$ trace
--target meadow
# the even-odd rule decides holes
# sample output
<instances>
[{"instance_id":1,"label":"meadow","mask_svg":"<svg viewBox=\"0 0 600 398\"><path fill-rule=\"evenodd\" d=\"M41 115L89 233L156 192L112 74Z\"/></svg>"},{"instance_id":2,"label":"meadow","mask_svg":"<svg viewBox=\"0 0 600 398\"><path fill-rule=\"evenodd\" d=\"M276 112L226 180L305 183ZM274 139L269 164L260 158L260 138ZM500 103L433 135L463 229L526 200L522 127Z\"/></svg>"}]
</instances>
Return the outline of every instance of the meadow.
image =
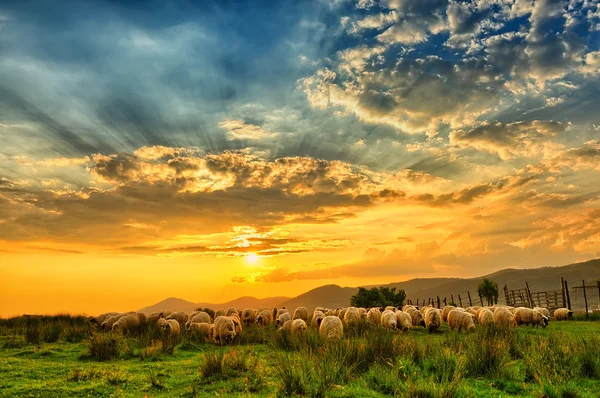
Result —
<instances>
[{"instance_id":1,"label":"meadow","mask_svg":"<svg viewBox=\"0 0 600 398\"><path fill-rule=\"evenodd\" d=\"M0 396L7 397L167 397L240 396L380 397L387 396L412 397L494 397L517 396L546 397L600 397L600 322L580 320L559 322L552 321L546 329L526 327L504 329L479 327L472 333L451 332L445 324L437 333L429 333L421 327L402 333L371 326L365 322L344 331L344 340L323 342L316 330L310 328L301 337L279 332L273 327L246 327L240 339L233 344L221 346L193 339L185 334L176 339L165 339L154 329L145 329L128 336L96 331L84 317L62 316L0 318Z\"/></svg>"}]
</instances>

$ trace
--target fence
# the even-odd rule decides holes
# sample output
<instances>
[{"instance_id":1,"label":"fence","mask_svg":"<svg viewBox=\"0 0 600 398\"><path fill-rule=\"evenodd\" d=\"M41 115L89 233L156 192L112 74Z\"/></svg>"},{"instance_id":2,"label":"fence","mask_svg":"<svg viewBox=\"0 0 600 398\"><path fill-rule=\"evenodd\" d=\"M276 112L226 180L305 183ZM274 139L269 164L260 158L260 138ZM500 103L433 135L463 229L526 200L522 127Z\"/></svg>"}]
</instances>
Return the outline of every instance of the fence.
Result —
<instances>
[{"instance_id":1,"label":"fence","mask_svg":"<svg viewBox=\"0 0 600 398\"><path fill-rule=\"evenodd\" d=\"M592 310L596 310L600 311L600 279L588 284L584 279L581 286L575 286L570 289L567 281L563 278L560 278L560 290L551 290L532 292L527 281L524 288L511 289L505 284L503 288L505 304L514 307L541 307L546 308L551 312L558 308L565 307L572 309L572 307L581 308L585 308L586 316ZM478 294L472 295L468 290L465 294L450 294L450 297L444 296L442 299L438 294L434 297L429 297L413 299L408 299L406 303L419 306L431 305L438 308L451 304L462 307L481 306L488 304L486 300Z\"/></svg>"}]
</instances>

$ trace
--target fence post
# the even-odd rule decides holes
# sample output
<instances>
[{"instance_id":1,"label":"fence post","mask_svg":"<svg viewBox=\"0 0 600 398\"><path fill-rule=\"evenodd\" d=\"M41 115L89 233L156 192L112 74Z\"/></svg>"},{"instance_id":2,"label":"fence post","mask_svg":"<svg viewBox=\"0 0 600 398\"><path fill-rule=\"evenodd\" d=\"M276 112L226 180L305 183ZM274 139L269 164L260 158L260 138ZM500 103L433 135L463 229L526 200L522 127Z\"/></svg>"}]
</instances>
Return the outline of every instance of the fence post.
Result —
<instances>
[{"instance_id":1,"label":"fence post","mask_svg":"<svg viewBox=\"0 0 600 398\"><path fill-rule=\"evenodd\" d=\"M454 299L452 293L451 296L451 305L455 305Z\"/></svg>"},{"instance_id":2,"label":"fence post","mask_svg":"<svg viewBox=\"0 0 600 398\"><path fill-rule=\"evenodd\" d=\"M526 283L526 287L528 296L529 303L531 308L533 308L535 306L533 301L533 297L532 297L530 289L527 282L524 283Z\"/></svg>"},{"instance_id":3,"label":"fence post","mask_svg":"<svg viewBox=\"0 0 600 398\"><path fill-rule=\"evenodd\" d=\"M570 295L568 287L568 283L566 279L565 281L565 289L567 297L567 307L569 310L570 311L572 310L571 306Z\"/></svg>"},{"instance_id":4,"label":"fence post","mask_svg":"<svg viewBox=\"0 0 600 398\"><path fill-rule=\"evenodd\" d=\"M439 310L441 307L440 297L438 295L437 298L437 306Z\"/></svg>"},{"instance_id":5,"label":"fence post","mask_svg":"<svg viewBox=\"0 0 600 398\"><path fill-rule=\"evenodd\" d=\"M444 302L444 306L447 306L447 299L445 296L443 302Z\"/></svg>"},{"instance_id":6,"label":"fence post","mask_svg":"<svg viewBox=\"0 0 600 398\"><path fill-rule=\"evenodd\" d=\"M473 306L472 303L470 292L469 290L468 293L469 305L472 307Z\"/></svg>"},{"instance_id":7,"label":"fence post","mask_svg":"<svg viewBox=\"0 0 600 398\"><path fill-rule=\"evenodd\" d=\"M562 294L563 308L567 307L566 306L566 301L565 286L564 279L565 278L561 277L561 288Z\"/></svg>"},{"instance_id":8,"label":"fence post","mask_svg":"<svg viewBox=\"0 0 600 398\"><path fill-rule=\"evenodd\" d=\"M460 294L458 294L458 298L460 303L460 307L463 307L462 300Z\"/></svg>"},{"instance_id":9,"label":"fence post","mask_svg":"<svg viewBox=\"0 0 600 398\"><path fill-rule=\"evenodd\" d=\"M588 304L586 290L585 280L583 280L582 287L583 285L584 300L585 302L586 318L589 318L588 308Z\"/></svg>"}]
</instances>

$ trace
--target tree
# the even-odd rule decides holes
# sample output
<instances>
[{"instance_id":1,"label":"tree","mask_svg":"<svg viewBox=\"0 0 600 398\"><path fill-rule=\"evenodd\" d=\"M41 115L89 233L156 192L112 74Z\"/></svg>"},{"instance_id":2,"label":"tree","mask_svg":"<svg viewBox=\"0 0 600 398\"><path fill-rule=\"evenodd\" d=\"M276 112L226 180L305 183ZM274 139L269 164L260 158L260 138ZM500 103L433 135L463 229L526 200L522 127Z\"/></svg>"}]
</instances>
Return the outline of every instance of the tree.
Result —
<instances>
[{"instance_id":1,"label":"tree","mask_svg":"<svg viewBox=\"0 0 600 398\"><path fill-rule=\"evenodd\" d=\"M488 279L483 279L483 281L479 284L478 288L478 292L480 296L486 299L488 305L492 305L497 304L499 295L498 290L498 284Z\"/></svg>"},{"instance_id":2,"label":"tree","mask_svg":"<svg viewBox=\"0 0 600 398\"><path fill-rule=\"evenodd\" d=\"M396 288L383 287L379 288L375 287L370 289L360 287L358 292L356 295L352 296L350 302L353 307L381 307L392 306L396 307L403 306L406 295L404 290L396 291Z\"/></svg>"}]
</instances>

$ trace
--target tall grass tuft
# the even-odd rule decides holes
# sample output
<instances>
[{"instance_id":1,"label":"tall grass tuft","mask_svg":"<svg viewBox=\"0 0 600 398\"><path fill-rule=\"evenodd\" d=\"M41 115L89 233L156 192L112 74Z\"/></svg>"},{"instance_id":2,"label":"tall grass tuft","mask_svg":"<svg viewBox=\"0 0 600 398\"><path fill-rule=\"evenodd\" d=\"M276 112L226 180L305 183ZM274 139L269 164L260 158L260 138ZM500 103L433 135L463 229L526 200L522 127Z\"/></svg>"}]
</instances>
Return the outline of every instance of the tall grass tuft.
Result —
<instances>
[{"instance_id":1,"label":"tall grass tuft","mask_svg":"<svg viewBox=\"0 0 600 398\"><path fill-rule=\"evenodd\" d=\"M119 336L111 334L92 333L92 334L86 341L86 346L88 350L88 356L93 359L99 361L105 361L117 358L120 356L123 344L122 340Z\"/></svg>"}]
</instances>

